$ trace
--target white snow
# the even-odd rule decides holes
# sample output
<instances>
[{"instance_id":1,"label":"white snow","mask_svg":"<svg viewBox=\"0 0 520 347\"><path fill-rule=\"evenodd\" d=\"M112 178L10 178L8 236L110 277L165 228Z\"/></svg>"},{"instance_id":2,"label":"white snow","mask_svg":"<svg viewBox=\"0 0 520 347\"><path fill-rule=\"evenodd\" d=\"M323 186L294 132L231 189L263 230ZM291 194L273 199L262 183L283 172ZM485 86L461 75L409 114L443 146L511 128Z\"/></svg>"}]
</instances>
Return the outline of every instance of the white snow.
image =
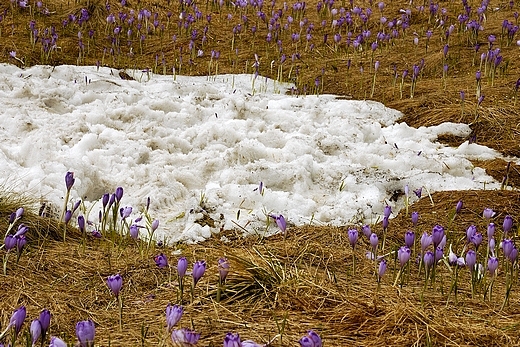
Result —
<instances>
[{"instance_id":1,"label":"white snow","mask_svg":"<svg viewBox=\"0 0 520 347\"><path fill-rule=\"evenodd\" d=\"M121 80L117 71L106 68L63 66L37 66L22 70L12 65L0 64L0 172L7 185L15 189L49 201L61 210L65 193L64 175L72 170L77 178L71 194L73 201L83 197L87 205L99 200L103 193L113 193L118 185L125 188L121 206L133 206L135 219L145 206L147 197L151 198L150 214L161 221L156 237L170 241L199 242L224 227L269 234L277 231L275 223L266 228L267 214L283 214L290 225L310 223L340 225L375 221L389 202L395 214L403 206L402 199L395 203L388 201L391 194L409 184L410 192L422 186L431 192L456 189L496 189L500 184L471 164L469 159L489 159L501 156L490 148L467 142L455 149L435 142L439 134L469 135L468 125L450 123L416 129L398 121L400 113L377 102L344 100L331 95L291 97L285 93L291 86L260 77L252 85L252 75L223 75L210 77L161 76L128 71L136 80ZM217 222L215 228L203 227L195 222L206 212ZM97 223L99 203L93 207L89 218ZM261 181L265 188L263 196L257 190Z\"/></svg>"}]
</instances>

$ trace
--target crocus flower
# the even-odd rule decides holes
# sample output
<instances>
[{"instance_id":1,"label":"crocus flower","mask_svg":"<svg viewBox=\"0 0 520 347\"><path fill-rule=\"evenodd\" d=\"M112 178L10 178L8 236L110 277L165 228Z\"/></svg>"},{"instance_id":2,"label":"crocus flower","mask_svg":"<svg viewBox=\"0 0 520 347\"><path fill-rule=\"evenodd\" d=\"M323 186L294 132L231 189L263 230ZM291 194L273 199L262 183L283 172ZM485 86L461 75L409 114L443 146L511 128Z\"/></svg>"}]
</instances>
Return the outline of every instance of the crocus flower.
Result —
<instances>
[{"instance_id":1,"label":"crocus flower","mask_svg":"<svg viewBox=\"0 0 520 347\"><path fill-rule=\"evenodd\" d=\"M373 251L374 249L374 252L378 245L378 238L377 234L373 233L370 236L370 243L372 247Z\"/></svg>"},{"instance_id":2,"label":"crocus flower","mask_svg":"<svg viewBox=\"0 0 520 347\"><path fill-rule=\"evenodd\" d=\"M380 280L383 276L385 273L387 269L387 261L384 259L382 259L379 265L378 272L378 279Z\"/></svg>"},{"instance_id":3,"label":"crocus flower","mask_svg":"<svg viewBox=\"0 0 520 347\"><path fill-rule=\"evenodd\" d=\"M17 239L12 235L8 234L5 238L4 240L5 250L8 251L16 246L17 242Z\"/></svg>"},{"instance_id":4,"label":"crocus flower","mask_svg":"<svg viewBox=\"0 0 520 347\"><path fill-rule=\"evenodd\" d=\"M354 248L357 242L358 238L358 231L355 229L349 229L348 232L349 243L351 244L352 248Z\"/></svg>"},{"instance_id":5,"label":"crocus flower","mask_svg":"<svg viewBox=\"0 0 520 347\"><path fill-rule=\"evenodd\" d=\"M315 331L311 330L309 330L307 334L299 340L300 345L303 347L322 347L322 341L320 337Z\"/></svg>"},{"instance_id":6,"label":"crocus flower","mask_svg":"<svg viewBox=\"0 0 520 347\"><path fill-rule=\"evenodd\" d=\"M455 210L457 214L461 212L463 205L463 204L462 200L459 200L456 205L456 210Z\"/></svg>"},{"instance_id":7,"label":"crocus flower","mask_svg":"<svg viewBox=\"0 0 520 347\"><path fill-rule=\"evenodd\" d=\"M399 248L398 253L398 258L401 267L405 267L404 266L408 261L410 259L411 251L408 247L404 246L403 246Z\"/></svg>"},{"instance_id":8,"label":"crocus flower","mask_svg":"<svg viewBox=\"0 0 520 347\"><path fill-rule=\"evenodd\" d=\"M196 346L197 343L200 337L200 334L188 329L184 328L180 329L174 330L173 331L171 335L172 342L177 346L187 347L192 346Z\"/></svg>"},{"instance_id":9,"label":"crocus flower","mask_svg":"<svg viewBox=\"0 0 520 347\"><path fill-rule=\"evenodd\" d=\"M35 345L36 342L40 337L42 333L42 330L40 321L38 319L34 319L31 323L30 329L30 333L32 342L32 345Z\"/></svg>"},{"instance_id":10,"label":"crocus flower","mask_svg":"<svg viewBox=\"0 0 520 347\"><path fill-rule=\"evenodd\" d=\"M422 194L422 187L419 188L415 190L414 189L414 194L418 197L416 198L421 198Z\"/></svg>"},{"instance_id":11,"label":"crocus flower","mask_svg":"<svg viewBox=\"0 0 520 347\"><path fill-rule=\"evenodd\" d=\"M470 271L474 271L477 258L476 260L476 258L477 256L475 251L474 250L470 250L466 253L465 262L466 260L466 264L470 270Z\"/></svg>"},{"instance_id":12,"label":"crocus flower","mask_svg":"<svg viewBox=\"0 0 520 347\"><path fill-rule=\"evenodd\" d=\"M286 221L283 215L280 214L279 216L272 216L275 220L277 225L284 234L286 231Z\"/></svg>"},{"instance_id":13,"label":"crocus flower","mask_svg":"<svg viewBox=\"0 0 520 347\"><path fill-rule=\"evenodd\" d=\"M76 335L78 339L79 343L81 347L93 347L94 345L95 331L95 327L94 323L90 320L81 321L76 324Z\"/></svg>"},{"instance_id":14,"label":"crocus flower","mask_svg":"<svg viewBox=\"0 0 520 347\"><path fill-rule=\"evenodd\" d=\"M473 243L477 249L482 242L483 238L481 233L475 233L471 239L471 243Z\"/></svg>"},{"instance_id":15,"label":"crocus flower","mask_svg":"<svg viewBox=\"0 0 520 347\"><path fill-rule=\"evenodd\" d=\"M99 230L95 229L91 231L91 235L95 238L102 238L102 235Z\"/></svg>"},{"instance_id":16,"label":"crocus flower","mask_svg":"<svg viewBox=\"0 0 520 347\"><path fill-rule=\"evenodd\" d=\"M139 235L139 226L136 224L132 224L129 229L130 235L134 240L137 240Z\"/></svg>"},{"instance_id":17,"label":"crocus flower","mask_svg":"<svg viewBox=\"0 0 520 347\"><path fill-rule=\"evenodd\" d=\"M382 224L383 229L387 230L386 229L388 228L389 224L389 218L385 216L383 219Z\"/></svg>"},{"instance_id":18,"label":"crocus flower","mask_svg":"<svg viewBox=\"0 0 520 347\"><path fill-rule=\"evenodd\" d=\"M371 229L369 225L365 225L362 227L362 231L364 235L368 238L370 238L371 234L372 234Z\"/></svg>"},{"instance_id":19,"label":"crocus flower","mask_svg":"<svg viewBox=\"0 0 520 347\"><path fill-rule=\"evenodd\" d=\"M420 242L421 242L421 249L423 253L425 251L427 247L431 245L433 241L432 240L432 236L428 235L428 233L427 232L423 232Z\"/></svg>"},{"instance_id":20,"label":"crocus flower","mask_svg":"<svg viewBox=\"0 0 520 347\"><path fill-rule=\"evenodd\" d=\"M496 271L498 268L499 263L497 258L492 256L488 260L488 270L491 274L493 276L495 275Z\"/></svg>"},{"instance_id":21,"label":"crocus flower","mask_svg":"<svg viewBox=\"0 0 520 347\"><path fill-rule=\"evenodd\" d=\"M115 275L108 276L107 281L106 281L109 288L114 294L117 298L119 294L122 286L122 278L120 274L117 274Z\"/></svg>"},{"instance_id":22,"label":"crocus flower","mask_svg":"<svg viewBox=\"0 0 520 347\"><path fill-rule=\"evenodd\" d=\"M72 187L73 186L75 181L74 174L73 172L67 172L65 176L65 180L66 186L67 191L70 191Z\"/></svg>"},{"instance_id":23,"label":"crocus flower","mask_svg":"<svg viewBox=\"0 0 520 347\"><path fill-rule=\"evenodd\" d=\"M71 210L67 210L65 213L64 220L65 224L68 224L72 217L72 212Z\"/></svg>"},{"instance_id":24,"label":"crocus flower","mask_svg":"<svg viewBox=\"0 0 520 347\"><path fill-rule=\"evenodd\" d=\"M21 330L21 329L26 317L26 310L25 306L21 306L13 312L12 316L11 316L9 324L10 326L14 326L15 330L16 337Z\"/></svg>"},{"instance_id":25,"label":"crocus flower","mask_svg":"<svg viewBox=\"0 0 520 347\"><path fill-rule=\"evenodd\" d=\"M152 222L151 226L152 232L156 232L155 231L159 226L159 221L160 220L156 219Z\"/></svg>"},{"instance_id":26,"label":"crocus flower","mask_svg":"<svg viewBox=\"0 0 520 347\"><path fill-rule=\"evenodd\" d=\"M495 214L495 212L490 208L485 208L483 212L483 217L487 219L493 218L493 217Z\"/></svg>"},{"instance_id":27,"label":"crocus flower","mask_svg":"<svg viewBox=\"0 0 520 347\"><path fill-rule=\"evenodd\" d=\"M433 227L432 234L432 242L435 248L439 245L442 240L444 236L444 227L443 227L440 225L436 225Z\"/></svg>"},{"instance_id":28,"label":"crocus flower","mask_svg":"<svg viewBox=\"0 0 520 347\"><path fill-rule=\"evenodd\" d=\"M182 258L179 258L177 266L177 271L180 278L183 278L185 275L187 270L188 264L187 259L184 257L180 257Z\"/></svg>"},{"instance_id":29,"label":"crocus flower","mask_svg":"<svg viewBox=\"0 0 520 347\"><path fill-rule=\"evenodd\" d=\"M487 234L488 240L489 240L494 237L495 231L495 224L493 223L489 223L487 229Z\"/></svg>"},{"instance_id":30,"label":"crocus flower","mask_svg":"<svg viewBox=\"0 0 520 347\"><path fill-rule=\"evenodd\" d=\"M512 217L510 215L506 215L504 218L503 227L504 233L506 234L512 229L513 221Z\"/></svg>"},{"instance_id":31,"label":"crocus flower","mask_svg":"<svg viewBox=\"0 0 520 347\"><path fill-rule=\"evenodd\" d=\"M508 259L513 263L515 262L518 256L518 249L513 244L513 247L510 253L509 254Z\"/></svg>"},{"instance_id":32,"label":"crocus flower","mask_svg":"<svg viewBox=\"0 0 520 347\"><path fill-rule=\"evenodd\" d=\"M409 230L405 232L405 234L404 238L405 244L408 248L412 248L413 244L414 246L415 238L415 234L413 231Z\"/></svg>"},{"instance_id":33,"label":"crocus flower","mask_svg":"<svg viewBox=\"0 0 520 347\"><path fill-rule=\"evenodd\" d=\"M24 210L24 209L25 208L21 207L17 209L15 213L15 219L19 219L23 216Z\"/></svg>"},{"instance_id":34,"label":"crocus flower","mask_svg":"<svg viewBox=\"0 0 520 347\"><path fill-rule=\"evenodd\" d=\"M57 337L53 337L55 336L51 337L50 343L49 347L67 347L67 345L64 341Z\"/></svg>"},{"instance_id":35,"label":"crocus flower","mask_svg":"<svg viewBox=\"0 0 520 347\"><path fill-rule=\"evenodd\" d=\"M179 305L174 305L168 304L166 308L166 320L167 326L169 331L179 322L183 314L183 307Z\"/></svg>"},{"instance_id":36,"label":"crocus flower","mask_svg":"<svg viewBox=\"0 0 520 347\"><path fill-rule=\"evenodd\" d=\"M242 345L239 334L227 333L224 339L223 347L242 347Z\"/></svg>"},{"instance_id":37,"label":"crocus flower","mask_svg":"<svg viewBox=\"0 0 520 347\"><path fill-rule=\"evenodd\" d=\"M435 259L434 255L432 251L426 251L423 257L423 261L425 265L425 266L428 270L433 264L435 260Z\"/></svg>"},{"instance_id":38,"label":"crocus flower","mask_svg":"<svg viewBox=\"0 0 520 347\"><path fill-rule=\"evenodd\" d=\"M168 261L167 256L162 253L161 253L153 258L156 264L159 268L163 268L168 266Z\"/></svg>"},{"instance_id":39,"label":"crocus flower","mask_svg":"<svg viewBox=\"0 0 520 347\"><path fill-rule=\"evenodd\" d=\"M85 232L85 221L84 216L80 215L77 220L78 224L78 227L81 233Z\"/></svg>"},{"instance_id":40,"label":"crocus flower","mask_svg":"<svg viewBox=\"0 0 520 347\"><path fill-rule=\"evenodd\" d=\"M391 215L392 211L391 206L387 205L386 207L385 205L384 212L384 217L388 218Z\"/></svg>"},{"instance_id":41,"label":"crocus flower","mask_svg":"<svg viewBox=\"0 0 520 347\"><path fill-rule=\"evenodd\" d=\"M194 263L192 273L193 280L195 286L202 277L203 276L206 269L206 262L201 260Z\"/></svg>"},{"instance_id":42,"label":"crocus flower","mask_svg":"<svg viewBox=\"0 0 520 347\"><path fill-rule=\"evenodd\" d=\"M123 194L123 188L121 187L117 187L114 195L116 202L118 202L119 203L122 198Z\"/></svg>"},{"instance_id":43,"label":"crocus flower","mask_svg":"<svg viewBox=\"0 0 520 347\"><path fill-rule=\"evenodd\" d=\"M450 251L448 257L448 263L452 266L457 264L458 256L454 253L452 249L451 244L450 245Z\"/></svg>"},{"instance_id":44,"label":"crocus flower","mask_svg":"<svg viewBox=\"0 0 520 347\"><path fill-rule=\"evenodd\" d=\"M125 206L125 207L120 209L120 215L122 219L126 219L127 218L131 215L132 211L133 210L131 206Z\"/></svg>"},{"instance_id":45,"label":"crocus flower","mask_svg":"<svg viewBox=\"0 0 520 347\"><path fill-rule=\"evenodd\" d=\"M502 249L505 257L509 258L509 256L514 247L514 245L511 239L504 239L502 243Z\"/></svg>"},{"instance_id":46,"label":"crocus flower","mask_svg":"<svg viewBox=\"0 0 520 347\"><path fill-rule=\"evenodd\" d=\"M224 282L229 272L229 270L230 266L228 261L227 258L221 257L223 258L219 258L218 262L218 266L219 276L221 282Z\"/></svg>"},{"instance_id":47,"label":"crocus flower","mask_svg":"<svg viewBox=\"0 0 520 347\"><path fill-rule=\"evenodd\" d=\"M41 325L42 333L42 334L44 337L50 326L51 314L49 310L48 309L44 309L40 312L39 319Z\"/></svg>"}]
</instances>

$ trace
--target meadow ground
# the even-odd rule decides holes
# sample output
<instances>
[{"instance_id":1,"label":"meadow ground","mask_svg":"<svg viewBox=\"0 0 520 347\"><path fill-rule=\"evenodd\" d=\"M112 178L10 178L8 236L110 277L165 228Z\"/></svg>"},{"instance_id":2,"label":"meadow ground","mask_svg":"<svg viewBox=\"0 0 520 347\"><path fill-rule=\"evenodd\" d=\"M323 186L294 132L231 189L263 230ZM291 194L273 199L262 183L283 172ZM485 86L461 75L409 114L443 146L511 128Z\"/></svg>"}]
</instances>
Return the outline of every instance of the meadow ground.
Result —
<instances>
[{"instance_id":1,"label":"meadow ground","mask_svg":"<svg viewBox=\"0 0 520 347\"><path fill-rule=\"evenodd\" d=\"M478 345L495 346L520 345L519 319L518 261L505 256L499 245L503 238L502 223L508 214L515 221L508 237L515 243L518 236L520 209L518 166L503 159L476 163L501 182L505 178L502 190L440 192L425 196L409 208L421 215L415 227L404 211L391 221L385 233L381 222L370 227L380 238L378 254L386 255L388 267L378 286L376 263L365 257L371 245L358 226L330 227L288 227L286 236L241 238L239 231L222 231L230 242L220 242L220 235L196 245L153 246L148 251L128 237L85 238L71 226L66 242L62 240L60 223L56 219L38 216L38 206L29 198L13 195L5 186L0 205L0 225L7 231L10 214L23 205L26 210L22 221L29 226L28 243L19 260L10 253L5 273L1 275L1 331L5 328L14 309L25 304L28 314L23 332L44 307L52 312L51 334L74 343L74 326L80 320L91 319L96 325L96 346L171 345L164 312L167 304L178 302L176 263L181 254L192 264L203 258L209 266L190 299L189 289L183 294L184 315L180 324L201 333L200 346L221 346L226 332L234 332L263 344L271 341L271 346L295 346L309 328L319 332L326 346ZM455 147L468 140L491 147L511 158L520 156L520 104L517 100L520 83L518 17L519 1L458 1L424 2L392 1L380 6L378 2L232 2L108 1L48 1L8 2L0 5L0 61L23 66L38 64L107 65L121 70L133 68L148 69L153 72L201 75L220 73L253 73L295 83L294 95L333 93L354 99L374 99L403 112L403 121L414 127L435 125L447 121L470 123L473 132L469 138L442 137L438 140ZM484 269L481 273L440 260L436 265L434 281L425 281L425 271L414 261L422 231L430 232L436 224L444 225L447 238L444 256L448 256L450 243L457 254L465 257L474 249ZM496 254L500 265L494 277L487 270L488 222L496 223ZM106 277L118 272L123 278L122 330L119 326L118 304L106 285ZM399 271L398 249L404 244L404 231L415 230L416 240L411 261ZM226 256L231 266L222 297L218 302L218 258ZM485 240L478 248L473 240L466 241L467 229L473 223ZM169 257L171 268L157 268L153 257L162 252ZM349 228L358 227L360 238L354 249L349 242ZM481 217L485 207L497 212L491 221ZM453 214L458 200L465 202L461 212ZM457 290L451 290L456 273L459 281Z\"/></svg>"}]
</instances>

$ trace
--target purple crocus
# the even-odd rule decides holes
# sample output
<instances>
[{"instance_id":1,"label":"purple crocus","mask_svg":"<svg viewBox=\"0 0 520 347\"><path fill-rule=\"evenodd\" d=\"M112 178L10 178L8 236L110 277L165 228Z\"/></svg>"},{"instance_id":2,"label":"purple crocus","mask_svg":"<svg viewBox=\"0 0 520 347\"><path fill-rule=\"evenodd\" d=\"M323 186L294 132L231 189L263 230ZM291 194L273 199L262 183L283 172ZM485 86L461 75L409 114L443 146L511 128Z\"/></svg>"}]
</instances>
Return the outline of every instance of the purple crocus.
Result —
<instances>
[{"instance_id":1,"label":"purple crocus","mask_svg":"<svg viewBox=\"0 0 520 347\"><path fill-rule=\"evenodd\" d=\"M404 238L405 244L408 248L412 248L413 244L414 246L415 238L415 234L413 231L409 230L405 232L405 234Z\"/></svg>"},{"instance_id":2,"label":"purple crocus","mask_svg":"<svg viewBox=\"0 0 520 347\"><path fill-rule=\"evenodd\" d=\"M38 319L34 319L31 323L30 329L30 333L33 347L36 343L36 342L40 337L42 333L42 330L40 321Z\"/></svg>"},{"instance_id":3,"label":"purple crocus","mask_svg":"<svg viewBox=\"0 0 520 347\"><path fill-rule=\"evenodd\" d=\"M391 216L392 211L391 206L387 205L386 207L385 205L384 212L384 217L389 218L390 214Z\"/></svg>"},{"instance_id":4,"label":"purple crocus","mask_svg":"<svg viewBox=\"0 0 520 347\"><path fill-rule=\"evenodd\" d=\"M357 229L349 229L348 232L348 236L349 242L351 245L354 250L356 244L358 240L358 233Z\"/></svg>"},{"instance_id":5,"label":"purple crocus","mask_svg":"<svg viewBox=\"0 0 520 347\"><path fill-rule=\"evenodd\" d=\"M240 338L239 334L227 333L224 339L223 346L226 347L242 347L241 339Z\"/></svg>"},{"instance_id":6,"label":"purple crocus","mask_svg":"<svg viewBox=\"0 0 520 347\"><path fill-rule=\"evenodd\" d=\"M77 220L78 224L78 227L81 233L84 233L85 231L85 221L84 216L80 215Z\"/></svg>"},{"instance_id":7,"label":"purple crocus","mask_svg":"<svg viewBox=\"0 0 520 347\"><path fill-rule=\"evenodd\" d=\"M5 250L8 251L16 246L17 242L17 240L13 235L9 234L4 239Z\"/></svg>"},{"instance_id":8,"label":"purple crocus","mask_svg":"<svg viewBox=\"0 0 520 347\"><path fill-rule=\"evenodd\" d=\"M155 219L151 224L152 233L156 231L159 226L159 220L157 219Z\"/></svg>"},{"instance_id":9,"label":"purple crocus","mask_svg":"<svg viewBox=\"0 0 520 347\"><path fill-rule=\"evenodd\" d=\"M511 231L513 224L513 220L511 216L510 215L506 215L504 218L503 227L504 234L506 234L510 231Z\"/></svg>"},{"instance_id":10,"label":"purple crocus","mask_svg":"<svg viewBox=\"0 0 520 347\"><path fill-rule=\"evenodd\" d=\"M206 268L206 262L202 260L194 263L193 267L192 274L194 285L196 285L200 279L201 279L205 272Z\"/></svg>"},{"instance_id":11,"label":"purple crocus","mask_svg":"<svg viewBox=\"0 0 520 347\"><path fill-rule=\"evenodd\" d=\"M229 272L230 266L230 265L227 258L223 257L221 257L220 259L219 257L218 264L219 278L222 284L224 282Z\"/></svg>"},{"instance_id":12,"label":"purple crocus","mask_svg":"<svg viewBox=\"0 0 520 347\"><path fill-rule=\"evenodd\" d=\"M313 330L309 330L307 334L308 335L303 336L299 341L301 347L322 347L322 341L320 336Z\"/></svg>"},{"instance_id":13,"label":"purple crocus","mask_svg":"<svg viewBox=\"0 0 520 347\"><path fill-rule=\"evenodd\" d=\"M496 273L496 271L498 268L499 263L497 258L492 256L488 260L488 270L493 277Z\"/></svg>"},{"instance_id":14,"label":"purple crocus","mask_svg":"<svg viewBox=\"0 0 520 347\"><path fill-rule=\"evenodd\" d=\"M428 235L428 233L427 232L423 232L420 242L421 244L421 249L423 253L425 251L427 247L431 245L433 241L432 240L432 236Z\"/></svg>"},{"instance_id":15,"label":"purple crocus","mask_svg":"<svg viewBox=\"0 0 520 347\"><path fill-rule=\"evenodd\" d=\"M495 224L493 223L489 223L487 229L487 234L488 240L489 240L494 237L495 231Z\"/></svg>"},{"instance_id":16,"label":"purple crocus","mask_svg":"<svg viewBox=\"0 0 520 347\"><path fill-rule=\"evenodd\" d=\"M389 224L389 218L385 216L384 217L382 222L382 226L385 231L388 228Z\"/></svg>"},{"instance_id":17,"label":"purple crocus","mask_svg":"<svg viewBox=\"0 0 520 347\"><path fill-rule=\"evenodd\" d=\"M373 233L370 236L370 243L372 247L372 251L373 249L374 253L377 248L378 244L378 238L377 234Z\"/></svg>"},{"instance_id":18,"label":"purple crocus","mask_svg":"<svg viewBox=\"0 0 520 347\"><path fill-rule=\"evenodd\" d=\"M474 271L477 259L476 260L477 256L476 253L474 250L469 250L466 254L465 260L466 264L470 270L471 271L473 272Z\"/></svg>"},{"instance_id":19,"label":"purple crocus","mask_svg":"<svg viewBox=\"0 0 520 347\"><path fill-rule=\"evenodd\" d=\"M122 278L120 274L118 274L114 275L108 276L107 281L106 281L109 288L113 293L116 297L118 297L121 289L122 287Z\"/></svg>"},{"instance_id":20,"label":"purple crocus","mask_svg":"<svg viewBox=\"0 0 520 347\"><path fill-rule=\"evenodd\" d=\"M167 256L162 253L161 253L153 258L157 266L162 269L163 268L168 267L168 261Z\"/></svg>"},{"instance_id":21,"label":"purple crocus","mask_svg":"<svg viewBox=\"0 0 520 347\"><path fill-rule=\"evenodd\" d=\"M14 326L15 331L15 335L17 336L21 330L21 329L26 317L26 310L25 306L21 306L13 312L12 316L11 316L9 324L10 326Z\"/></svg>"},{"instance_id":22,"label":"purple crocus","mask_svg":"<svg viewBox=\"0 0 520 347\"><path fill-rule=\"evenodd\" d=\"M116 202L119 203L122 198L123 194L123 188L121 187L117 187L114 195Z\"/></svg>"},{"instance_id":23,"label":"purple crocus","mask_svg":"<svg viewBox=\"0 0 520 347\"><path fill-rule=\"evenodd\" d=\"M132 224L129 228L129 232L131 237L135 240L137 240L139 236L139 226L136 224Z\"/></svg>"},{"instance_id":24,"label":"purple crocus","mask_svg":"<svg viewBox=\"0 0 520 347\"><path fill-rule=\"evenodd\" d=\"M444 233L444 227L443 227L440 225L435 225L432 230L432 242L435 248L439 245L443 238L445 234Z\"/></svg>"},{"instance_id":25,"label":"purple crocus","mask_svg":"<svg viewBox=\"0 0 520 347\"><path fill-rule=\"evenodd\" d=\"M42 333L44 339L46 334L50 326L51 314L49 310L48 309L44 309L40 312L39 319L41 325Z\"/></svg>"},{"instance_id":26,"label":"purple crocus","mask_svg":"<svg viewBox=\"0 0 520 347\"><path fill-rule=\"evenodd\" d=\"M435 257L432 251L429 251L425 252L423 257L423 261L425 265L426 269L428 269L432 266L433 266L435 259Z\"/></svg>"},{"instance_id":27,"label":"purple crocus","mask_svg":"<svg viewBox=\"0 0 520 347\"><path fill-rule=\"evenodd\" d=\"M461 200L459 200L456 205L455 213L456 212L458 214L460 213L463 207L463 201Z\"/></svg>"},{"instance_id":28,"label":"purple crocus","mask_svg":"<svg viewBox=\"0 0 520 347\"><path fill-rule=\"evenodd\" d=\"M175 325L179 322L182 316L184 311L182 306L178 305L172 305L169 303L166 308L166 320L168 331L171 331Z\"/></svg>"},{"instance_id":29,"label":"purple crocus","mask_svg":"<svg viewBox=\"0 0 520 347\"><path fill-rule=\"evenodd\" d=\"M378 280L380 280L383 276L385 273L387 269L387 261L384 259L383 258L380 262L378 270Z\"/></svg>"},{"instance_id":30,"label":"purple crocus","mask_svg":"<svg viewBox=\"0 0 520 347\"><path fill-rule=\"evenodd\" d=\"M81 321L76 324L76 335L78 339L79 343L81 347L94 347L95 330L95 326L92 320L85 320L85 321Z\"/></svg>"},{"instance_id":31,"label":"purple crocus","mask_svg":"<svg viewBox=\"0 0 520 347\"><path fill-rule=\"evenodd\" d=\"M487 219L490 219L494 217L495 213L491 208L485 208L483 212L483 217Z\"/></svg>"},{"instance_id":32,"label":"purple crocus","mask_svg":"<svg viewBox=\"0 0 520 347\"><path fill-rule=\"evenodd\" d=\"M195 331L184 328L181 329L173 330L171 336L171 338L175 346L195 346L197 343L200 337L200 333L196 333Z\"/></svg>"},{"instance_id":33,"label":"purple crocus","mask_svg":"<svg viewBox=\"0 0 520 347\"><path fill-rule=\"evenodd\" d=\"M178 274L181 279L185 276L187 270L188 264L187 259L184 257L182 257L178 259L177 270Z\"/></svg>"},{"instance_id":34,"label":"purple crocus","mask_svg":"<svg viewBox=\"0 0 520 347\"><path fill-rule=\"evenodd\" d=\"M67 172L65 176L65 180L66 186L67 191L70 191L72 187L73 186L75 181L74 174L73 172Z\"/></svg>"},{"instance_id":35,"label":"purple crocus","mask_svg":"<svg viewBox=\"0 0 520 347\"><path fill-rule=\"evenodd\" d=\"M411 249L405 246L403 246L399 248L398 253L398 259L400 263L401 269L407 263L410 258L411 254Z\"/></svg>"},{"instance_id":36,"label":"purple crocus","mask_svg":"<svg viewBox=\"0 0 520 347\"><path fill-rule=\"evenodd\" d=\"M57 337L54 336L52 337L51 338L49 347L67 347L67 345L64 341Z\"/></svg>"},{"instance_id":37,"label":"purple crocus","mask_svg":"<svg viewBox=\"0 0 520 347\"><path fill-rule=\"evenodd\" d=\"M365 225L362 227L362 231L364 235L368 238L370 238L371 234L372 234L371 230L370 225Z\"/></svg>"}]
</instances>

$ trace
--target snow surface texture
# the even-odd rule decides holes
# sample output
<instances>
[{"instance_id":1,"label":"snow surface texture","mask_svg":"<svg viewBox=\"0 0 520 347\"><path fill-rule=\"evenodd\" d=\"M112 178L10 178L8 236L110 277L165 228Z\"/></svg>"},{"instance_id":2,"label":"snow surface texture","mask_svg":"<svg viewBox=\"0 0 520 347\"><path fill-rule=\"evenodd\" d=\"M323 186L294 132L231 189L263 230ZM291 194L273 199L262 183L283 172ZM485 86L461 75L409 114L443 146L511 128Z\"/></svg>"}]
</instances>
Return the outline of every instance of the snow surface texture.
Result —
<instances>
[{"instance_id":1,"label":"snow surface texture","mask_svg":"<svg viewBox=\"0 0 520 347\"><path fill-rule=\"evenodd\" d=\"M278 231L275 222L266 227L267 214L283 214L291 226L309 223L339 225L373 222L378 219L387 203L391 203L395 214L403 205L402 198L395 203L388 200L395 190L402 190L407 183L411 191L423 186L431 192L456 189L494 189L500 185L481 169L473 167L468 159L490 159L500 155L485 146L465 143L453 149L435 141L439 134L469 135L468 125L451 123L416 129L398 121L400 113L376 102L343 100L332 95L297 97L283 94L292 86L259 77L252 83L252 75L224 75L213 77L160 76L128 71L136 80L122 80L115 71L105 68L66 66L36 66L24 70L3 63L0 67L0 170L7 186L51 202L61 210L65 193L64 175L72 170L77 178L71 194L73 200L84 199L88 205L99 200L103 193L113 193L118 185L125 190L121 205L134 207L134 220L145 207L147 196L151 198L150 214L161 221L156 236L169 242L199 242L224 227L269 234ZM204 214L214 219L214 227L196 223ZM96 204L88 218L96 222L100 203ZM261 181L265 188L263 195L257 190Z\"/></svg>"}]
</instances>

